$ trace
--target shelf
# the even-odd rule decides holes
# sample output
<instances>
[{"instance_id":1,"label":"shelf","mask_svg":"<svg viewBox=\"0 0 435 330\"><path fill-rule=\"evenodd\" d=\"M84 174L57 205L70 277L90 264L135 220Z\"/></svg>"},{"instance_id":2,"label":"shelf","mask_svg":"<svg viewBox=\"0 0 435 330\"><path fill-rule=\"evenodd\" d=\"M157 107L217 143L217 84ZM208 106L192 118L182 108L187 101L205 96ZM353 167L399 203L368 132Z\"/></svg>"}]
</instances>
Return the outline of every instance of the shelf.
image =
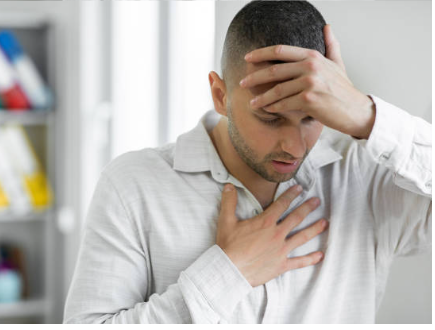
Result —
<instances>
[{"instance_id":1,"label":"shelf","mask_svg":"<svg viewBox=\"0 0 435 330\"><path fill-rule=\"evenodd\" d=\"M15 317L19 317L40 316L46 314L47 302L45 299L30 299L14 303L0 303L0 318Z\"/></svg>"},{"instance_id":2,"label":"shelf","mask_svg":"<svg viewBox=\"0 0 435 330\"><path fill-rule=\"evenodd\" d=\"M4 213L6 214L0 214L0 223L14 223L14 222L18 223L27 222L40 221L44 221L51 216L52 212L53 211L44 211L46 212L28 214L26 215L18 215L10 214Z\"/></svg>"},{"instance_id":3,"label":"shelf","mask_svg":"<svg viewBox=\"0 0 435 330\"><path fill-rule=\"evenodd\" d=\"M8 111L0 108L0 124L7 123L15 123L23 125L44 125L48 123L53 114L53 111L43 110L32 110L12 111Z\"/></svg>"},{"instance_id":4,"label":"shelf","mask_svg":"<svg viewBox=\"0 0 435 330\"><path fill-rule=\"evenodd\" d=\"M31 209L29 213L20 216L13 208L2 208L0 214L0 240L6 244L20 248L23 254L27 279L27 287L29 295L23 301L7 304L0 303L0 328L3 323L8 324L23 320L32 323L57 323L61 320L62 298L59 290L63 284L59 279L58 265L62 263L62 237L56 227L58 223L56 206L54 201L50 208L38 212ZM57 64L57 51L64 55L61 43L65 38L63 29L57 34L59 24L56 16L49 8L38 10L33 10L27 6L16 6L17 10L3 8L0 0L0 31L4 29L12 32L22 45L23 49L32 60L40 74L41 78L50 89L54 97L58 88L64 86L57 82L58 71ZM65 110L58 108L55 102L42 109L5 109L6 105L0 106L0 128L10 124L23 126L36 156L52 187L58 186L56 178L62 177L61 170L65 160L63 147L64 143L63 132L59 130L58 121L64 117L59 115ZM53 200L56 201L58 197L53 190ZM24 12L18 8L29 9Z\"/></svg>"},{"instance_id":5,"label":"shelf","mask_svg":"<svg viewBox=\"0 0 435 330\"><path fill-rule=\"evenodd\" d=\"M37 29L46 26L49 21L49 17L43 14L39 14L34 12L10 11L11 12L4 12L0 13L0 28L20 28Z\"/></svg>"}]
</instances>

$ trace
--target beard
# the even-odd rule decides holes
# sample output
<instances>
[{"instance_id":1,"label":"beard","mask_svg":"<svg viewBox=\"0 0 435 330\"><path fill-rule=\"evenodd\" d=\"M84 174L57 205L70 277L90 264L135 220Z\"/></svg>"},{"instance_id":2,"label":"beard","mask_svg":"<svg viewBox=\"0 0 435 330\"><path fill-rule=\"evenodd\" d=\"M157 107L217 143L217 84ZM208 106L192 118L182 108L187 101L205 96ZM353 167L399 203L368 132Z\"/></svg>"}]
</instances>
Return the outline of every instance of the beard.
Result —
<instances>
[{"instance_id":1,"label":"beard","mask_svg":"<svg viewBox=\"0 0 435 330\"><path fill-rule=\"evenodd\" d=\"M307 150L303 157L303 158L298 167L293 173L279 173L273 170L269 173L268 166L270 167L271 161L274 159L288 160L289 161L296 159L296 158L286 153L273 153L267 154L261 161L254 150L249 146L241 135L235 124L231 107L228 105L227 115L228 113L228 131L231 142L236 151L242 160L255 172L267 181L278 183L287 181L296 176L310 150Z\"/></svg>"}]
</instances>

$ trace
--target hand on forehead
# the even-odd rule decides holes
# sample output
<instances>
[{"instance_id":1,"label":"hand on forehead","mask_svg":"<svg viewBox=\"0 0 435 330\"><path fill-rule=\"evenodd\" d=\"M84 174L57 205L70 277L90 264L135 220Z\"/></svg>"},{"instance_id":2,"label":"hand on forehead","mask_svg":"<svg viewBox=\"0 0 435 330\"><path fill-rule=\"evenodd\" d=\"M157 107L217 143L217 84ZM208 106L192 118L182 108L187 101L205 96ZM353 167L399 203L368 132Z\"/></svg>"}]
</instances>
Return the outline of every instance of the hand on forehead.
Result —
<instances>
[{"instance_id":1,"label":"hand on forehead","mask_svg":"<svg viewBox=\"0 0 435 330\"><path fill-rule=\"evenodd\" d=\"M277 85L281 81L273 81L266 83L257 85L244 89L249 93L251 93L253 97L262 94ZM279 63L286 63L282 61L263 61L265 62L251 63L246 63L246 75L250 74L257 71L267 68ZM294 117L305 116L303 112L298 110L294 110L284 116ZM258 110L259 112L263 112L263 110Z\"/></svg>"},{"instance_id":2,"label":"hand on forehead","mask_svg":"<svg viewBox=\"0 0 435 330\"><path fill-rule=\"evenodd\" d=\"M250 63L246 63L246 72L245 76L246 76L252 73L272 66L275 64L280 63L285 63L281 61L263 61L265 62ZM253 96L255 96L263 93L272 88L279 83L281 82L279 81L273 81L267 83L256 85L249 88L247 88Z\"/></svg>"}]
</instances>

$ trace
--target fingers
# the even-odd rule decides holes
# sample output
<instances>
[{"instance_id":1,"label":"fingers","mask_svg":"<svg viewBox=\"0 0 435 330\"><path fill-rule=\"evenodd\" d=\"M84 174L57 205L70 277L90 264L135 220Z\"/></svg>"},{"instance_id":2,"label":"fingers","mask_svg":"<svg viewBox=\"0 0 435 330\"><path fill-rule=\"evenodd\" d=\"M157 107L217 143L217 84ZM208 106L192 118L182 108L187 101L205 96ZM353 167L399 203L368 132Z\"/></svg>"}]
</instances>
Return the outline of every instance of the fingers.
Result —
<instances>
[{"instance_id":1,"label":"fingers","mask_svg":"<svg viewBox=\"0 0 435 330\"><path fill-rule=\"evenodd\" d=\"M326 24L324 28L324 36L326 51L326 57L334 62L339 65L342 70L346 72L345 67L341 54L340 45L337 39L332 30L332 28L330 24Z\"/></svg>"},{"instance_id":2,"label":"fingers","mask_svg":"<svg viewBox=\"0 0 435 330\"><path fill-rule=\"evenodd\" d=\"M313 96L315 92L303 90L297 94L292 95L282 99L268 106L262 106L268 112L275 113L286 112L296 110L305 109L307 102L312 102L310 100Z\"/></svg>"},{"instance_id":3,"label":"fingers","mask_svg":"<svg viewBox=\"0 0 435 330\"><path fill-rule=\"evenodd\" d=\"M263 213L264 217L264 221L268 224L275 224L282 214L287 210L291 203L302 191L302 187L299 185L294 185L282 194L281 194L279 198L268 207Z\"/></svg>"},{"instance_id":4,"label":"fingers","mask_svg":"<svg viewBox=\"0 0 435 330\"><path fill-rule=\"evenodd\" d=\"M328 227L328 223L325 219L321 219L307 228L295 234L287 239L286 246L286 250L291 251L300 246L304 244L316 236L324 231Z\"/></svg>"},{"instance_id":5,"label":"fingers","mask_svg":"<svg viewBox=\"0 0 435 330\"><path fill-rule=\"evenodd\" d=\"M311 265L315 265L323 259L323 253L319 251L303 256L291 258L287 258L287 260L285 260L285 264L284 267L288 270L289 270L306 267Z\"/></svg>"},{"instance_id":6,"label":"fingers","mask_svg":"<svg viewBox=\"0 0 435 330\"><path fill-rule=\"evenodd\" d=\"M280 229L284 235L286 235L304 220L308 215L310 213L317 208L320 204L320 198L315 197L308 200L301 205L288 215L284 220L279 223Z\"/></svg>"},{"instance_id":7,"label":"fingers","mask_svg":"<svg viewBox=\"0 0 435 330\"><path fill-rule=\"evenodd\" d=\"M299 77L305 73L305 68L297 63L293 62L291 63L284 63L271 65L263 69L258 70L251 73L246 76L240 83L241 86L246 88L268 83L272 82L287 81Z\"/></svg>"},{"instance_id":8,"label":"fingers","mask_svg":"<svg viewBox=\"0 0 435 330\"><path fill-rule=\"evenodd\" d=\"M304 84L298 79L294 80L290 80L276 85L264 93L255 97L250 103L253 110L254 109L261 108L278 101L289 96L295 95L301 92L304 88Z\"/></svg>"},{"instance_id":9,"label":"fingers","mask_svg":"<svg viewBox=\"0 0 435 330\"><path fill-rule=\"evenodd\" d=\"M304 48L295 46L283 45L274 45L267 47L256 49L245 55L245 60L252 63L259 62L277 60L285 61L290 62L300 61L308 57L312 50Z\"/></svg>"},{"instance_id":10,"label":"fingers","mask_svg":"<svg viewBox=\"0 0 435 330\"><path fill-rule=\"evenodd\" d=\"M221 206L220 210L219 221L230 223L234 222L238 219L235 217L235 213L237 205L237 191L232 184L225 184L222 194Z\"/></svg>"}]
</instances>

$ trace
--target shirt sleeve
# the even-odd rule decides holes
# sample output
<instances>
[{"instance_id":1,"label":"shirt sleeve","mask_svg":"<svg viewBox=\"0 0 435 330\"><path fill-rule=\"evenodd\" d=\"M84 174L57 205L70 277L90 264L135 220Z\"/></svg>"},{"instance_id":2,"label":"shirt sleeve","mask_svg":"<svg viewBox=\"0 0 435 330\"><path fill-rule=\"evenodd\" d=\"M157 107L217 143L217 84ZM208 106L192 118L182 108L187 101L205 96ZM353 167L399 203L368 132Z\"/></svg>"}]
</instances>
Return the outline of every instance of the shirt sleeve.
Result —
<instances>
[{"instance_id":1,"label":"shirt sleeve","mask_svg":"<svg viewBox=\"0 0 435 330\"><path fill-rule=\"evenodd\" d=\"M84 229L76 266L66 301L63 323L223 323L233 312L236 306L253 288L218 245L211 246L179 276L177 283L171 284L163 294L150 293L149 262L148 253L139 238L138 229L131 220L111 180L103 173L96 187L88 213Z\"/></svg>"},{"instance_id":2,"label":"shirt sleeve","mask_svg":"<svg viewBox=\"0 0 435 330\"><path fill-rule=\"evenodd\" d=\"M413 116L401 109L375 96L370 95L376 106L376 117L374 126L369 138L365 140L354 139L361 147L358 151L358 164L361 174L361 185L366 192L373 216L377 239L378 248L377 252L382 253L389 257L410 255L431 250L432 190L432 151L431 124L418 117Z\"/></svg>"}]
</instances>

